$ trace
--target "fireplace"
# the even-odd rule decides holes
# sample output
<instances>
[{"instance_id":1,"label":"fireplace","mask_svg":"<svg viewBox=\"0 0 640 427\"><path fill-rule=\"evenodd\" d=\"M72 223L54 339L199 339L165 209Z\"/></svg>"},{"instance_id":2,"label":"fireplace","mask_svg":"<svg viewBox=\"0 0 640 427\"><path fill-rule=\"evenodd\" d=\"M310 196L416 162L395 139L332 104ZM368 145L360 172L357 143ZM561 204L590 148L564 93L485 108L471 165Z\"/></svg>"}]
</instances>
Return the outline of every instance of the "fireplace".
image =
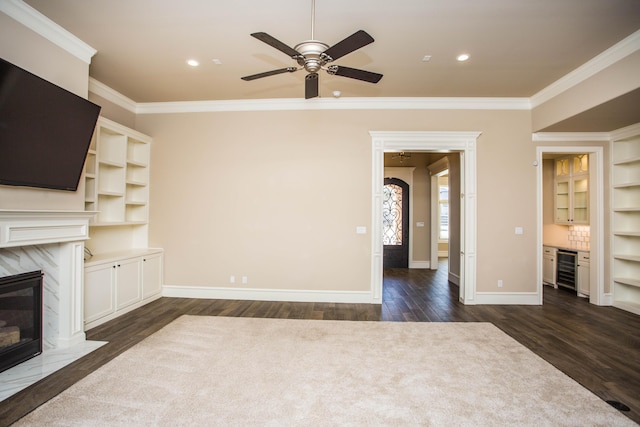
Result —
<instances>
[{"instance_id":1,"label":"fireplace","mask_svg":"<svg viewBox=\"0 0 640 427\"><path fill-rule=\"evenodd\" d=\"M0 372L5 370L36 356L42 352L42 271L34 271L0 278Z\"/></svg>"},{"instance_id":2,"label":"fireplace","mask_svg":"<svg viewBox=\"0 0 640 427\"><path fill-rule=\"evenodd\" d=\"M7 210L0 209L0 278L41 270L45 278L42 291L42 340L44 354L50 349L68 348L85 343L83 310L84 240L88 239L89 220L96 212L74 211L63 211Z\"/></svg>"}]
</instances>

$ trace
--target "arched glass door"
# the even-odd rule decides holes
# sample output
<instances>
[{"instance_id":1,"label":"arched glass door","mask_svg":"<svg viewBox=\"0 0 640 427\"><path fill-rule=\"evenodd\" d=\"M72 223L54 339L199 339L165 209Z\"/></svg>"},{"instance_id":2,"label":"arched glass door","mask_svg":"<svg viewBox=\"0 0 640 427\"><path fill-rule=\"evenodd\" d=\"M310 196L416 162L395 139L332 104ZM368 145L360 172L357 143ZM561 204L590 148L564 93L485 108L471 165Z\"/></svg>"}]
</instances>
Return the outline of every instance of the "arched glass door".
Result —
<instances>
[{"instance_id":1,"label":"arched glass door","mask_svg":"<svg viewBox=\"0 0 640 427\"><path fill-rule=\"evenodd\" d=\"M408 268L409 238L409 185L405 182L396 178L385 178L384 182L383 197L383 207L382 211L383 217L383 263L385 268Z\"/></svg>"}]
</instances>

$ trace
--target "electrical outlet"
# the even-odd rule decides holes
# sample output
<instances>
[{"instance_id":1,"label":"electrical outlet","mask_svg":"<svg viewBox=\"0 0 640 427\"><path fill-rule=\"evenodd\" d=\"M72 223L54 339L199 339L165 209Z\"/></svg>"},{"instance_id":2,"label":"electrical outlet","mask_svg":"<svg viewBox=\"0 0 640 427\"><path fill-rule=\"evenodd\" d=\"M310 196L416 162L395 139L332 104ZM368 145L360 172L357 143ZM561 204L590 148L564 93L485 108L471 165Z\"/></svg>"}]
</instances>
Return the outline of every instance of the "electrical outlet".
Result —
<instances>
[{"instance_id":1,"label":"electrical outlet","mask_svg":"<svg viewBox=\"0 0 640 427\"><path fill-rule=\"evenodd\" d=\"M503 286L503 280L499 279L501 280L498 280L498 288L502 288Z\"/></svg>"},{"instance_id":2,"label":"electrical outlet","mask_svg":"<svg viewBox=\"0 0 640 427\"><path fill-rule=\"evenodd\" d=\"M230 283L233 284L235 283L235 276L231 275L233 276L230 276Z\"/></svg>"},{"instance_id":3,"label":"electrical outlet","mask_svg":"<svg viewBox=\"0 0 640 427\"><path fill-rule=\"evenodd\" d=\"M242 284L247 284L248 282L248 277L246 276L242 276Z\"/></svg>"}]
</instances>

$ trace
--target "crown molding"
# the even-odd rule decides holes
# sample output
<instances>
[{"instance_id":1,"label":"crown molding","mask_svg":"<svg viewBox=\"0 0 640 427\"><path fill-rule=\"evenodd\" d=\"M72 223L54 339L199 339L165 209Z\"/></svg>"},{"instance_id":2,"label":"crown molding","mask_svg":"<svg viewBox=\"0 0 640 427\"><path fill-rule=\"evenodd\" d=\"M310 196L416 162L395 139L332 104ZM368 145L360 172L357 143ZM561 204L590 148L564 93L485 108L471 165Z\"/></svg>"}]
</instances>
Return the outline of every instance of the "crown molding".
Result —
<instances>
[{"instance_id":1,"label":"crown molding","mask_svg":"<svg viewBox=\"0 0 640 427\"><path fill-rule=\"evenodd\" d=\"M71 54L88 64L91 64L91 59L97 51L93 48L33 8L25 3L21 0L0 0L0 11L4 13L20 23Z\"/></svg>"},{"instance_id":2,"label":"crown molding","mask_svg":"<svg viewBox=\"0 0 640 427\"><path fill-rule=\"evenodd\" d=\"M179 102L137 103L136 114L154 114L208 112L259 111L321 110L371 110L375 109L396 110L402 109L409 110L424 109L453 110L530 110L530 103L528 98L342 98L338 99L320 98L307 100L286 98L287 99L267 99Z\"/></svg>"},{"instance_id":3,"label":"crown molding","mask_svg":"<svg viewBox=\"0 0 640 427\"><path fill-rule=\"evenodd\" d=\"M403 109L435 109L444 110L448 109L457 110L463 109L476 110L530 110L530 103L528 98L342 98L338 99L328 98L317 98L308 100L288 98L272 99L198 101L138 103L93 78L89 78L89 91L135 114L159 114L215 112L268 111L333 110L361 110L384 109L390 110Z\"/></svg>"},{"instance_id":4,"label":"crown molding","mask_svg":"<svg viewBox=\"0 0 640 427\"><path fill-rule=\"evenodd\" d=\"M101 97L133 113L137 113L137 103L119 92L91 77L89 79L89 92Z\"/></svg>"},{"instance_id":5,"label":"crown molding","mask_svg":"<svg viewBox=\"0 0 640 427\"><path fill-rule=\"evenodd\" d=\"M635 124L631 125L611 132L611 141L618 141L633 137L640 136L640 122Z\"/></svg>"},{"instance_id":6,"label":"crown molding","mask_svg":"<svg viewBox=\"0 0 640 427\"><path fill-rule=\"evenodd\" d=\"M564 76L532 96L531 101L532 109L546 102L578 84L584 81L637 51L640 50L640 29L579 67Z\"/></svg>"},{"instance_id":7,"label":"crown molding","mask_svg":"<svg viewBox=\"0 0 640 427\"><path fill-rule=\"evenodd\" d=\"M601 142L610 140L611 134L606 132L538 132L532 134L532 140L535 142L574 142L578 141L587 142Z\"/></svg>"}]
</instances>

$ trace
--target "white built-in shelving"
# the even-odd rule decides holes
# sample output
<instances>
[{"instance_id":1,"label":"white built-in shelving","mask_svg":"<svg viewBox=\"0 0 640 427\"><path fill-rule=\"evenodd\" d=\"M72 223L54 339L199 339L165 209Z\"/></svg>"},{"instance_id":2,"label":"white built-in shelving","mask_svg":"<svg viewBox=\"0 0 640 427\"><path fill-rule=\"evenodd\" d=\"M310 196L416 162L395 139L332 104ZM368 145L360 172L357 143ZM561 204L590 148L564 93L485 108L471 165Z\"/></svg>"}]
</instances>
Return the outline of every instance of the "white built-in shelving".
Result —
<instances>
[{"instance_id":1,"label":"white built-in shelving","mask_svg":"<svg viewBox=\"0 0 640 427\"><path fill-rule=\"evenodd\" d=\"M162 248L148 248L149 188L149 176L151 137L100 116L97 124L85 164L85 211L98 211L89 228L89 241L85 244L92 249L92 255L85 259L84 320L86 330L160 297L162 288L163 254Z\"/></svg>"},{"instance_id":2,"label":"white built-in shelving","mask_svg":"<svg viewBox=\"0 0 640 427\"><path fill-rule=\"evenodd\" d=\"M148 223L149 173L150 149L151 138L145 135L102 117L98 121L92 142L87 156L85 178L85 211L98 211L92 226L116 226L142 224Z\"/></svg>"},{"instance_id":3,"label":"white built-in shelving","mask_svg":"<svg viewBox=\"0 0 640 427\"><path fill-rule=\"evenodd\" d=\"M612 140L612 251L613 305L640 315L640 126L636 125L625 132L623 137Z\"/></svg>"}]
</instances>

